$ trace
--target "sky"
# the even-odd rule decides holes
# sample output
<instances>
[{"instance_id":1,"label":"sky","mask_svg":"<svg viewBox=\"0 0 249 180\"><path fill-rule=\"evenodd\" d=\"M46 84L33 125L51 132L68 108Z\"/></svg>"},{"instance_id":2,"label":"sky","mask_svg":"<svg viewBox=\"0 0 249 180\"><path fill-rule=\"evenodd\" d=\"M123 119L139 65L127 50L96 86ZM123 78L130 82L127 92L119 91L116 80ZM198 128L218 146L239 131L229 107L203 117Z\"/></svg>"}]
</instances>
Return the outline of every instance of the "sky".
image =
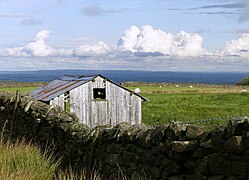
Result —
<instances>
[{"instance_id":1,"label":"sky","mask_svg":"<svg viewBox=\"0 0 249 180\"><path fill-rule=\"evenodd\" d=\"M235 72L249 71L249 0L128 0L124 1L110 0L6 0L0 0L0 71L16 71L39 70L66 69L113 70L138 70L161 71L220 71Z\"/></svg>"}]
</instances>

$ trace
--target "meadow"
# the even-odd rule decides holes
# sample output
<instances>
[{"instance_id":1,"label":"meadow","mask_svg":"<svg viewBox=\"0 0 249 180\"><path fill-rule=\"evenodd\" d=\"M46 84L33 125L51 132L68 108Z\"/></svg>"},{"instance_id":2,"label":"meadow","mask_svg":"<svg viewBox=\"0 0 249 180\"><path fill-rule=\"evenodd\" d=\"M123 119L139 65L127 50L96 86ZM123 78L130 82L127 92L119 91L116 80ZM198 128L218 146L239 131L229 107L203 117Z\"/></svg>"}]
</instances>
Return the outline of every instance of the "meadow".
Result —
<instances>
[{"instance_id":1,"label":"meadow","mask_svg":"<svg viewBox=\"0 0 249 180\"><path fill-rule=\"evenodd\" d=\"M189 122L191 123L204 125L209 127L212 126L223 125L227 123L227 119L249 115L249 87L243 86L197 84L172 84L164 83L158 84L152 83L139 83L131 84L127 83L127 88L132 89L139 88L142 95L149 99L149 102L144 102L142 107L143 119L143 123L150 125L167 124L173 121Z\"/></svg>"},{"instance_id":2,"label":"meadow","mask_svg":"<svg viewBox=\"0 0 249 180\"><path fill-rule=\"evenodd\" d=\"M138 88L141 90L140 94L147 98L150 101L143 102L142 106L143 124L150 125L167 124L173 121L190 122L207 126L225 125L228 118L234 117L249 116L249 86L220 85L200 84L185 84L163 83L130 83L123 83L124 86L131 90ZM12 93L19 89L23 95L34 89L38 86L45 83L39 83L35 84L29 83L22 83L14 86L12 85L6 85L0 89Z\"/></svg>"}]
</instances>

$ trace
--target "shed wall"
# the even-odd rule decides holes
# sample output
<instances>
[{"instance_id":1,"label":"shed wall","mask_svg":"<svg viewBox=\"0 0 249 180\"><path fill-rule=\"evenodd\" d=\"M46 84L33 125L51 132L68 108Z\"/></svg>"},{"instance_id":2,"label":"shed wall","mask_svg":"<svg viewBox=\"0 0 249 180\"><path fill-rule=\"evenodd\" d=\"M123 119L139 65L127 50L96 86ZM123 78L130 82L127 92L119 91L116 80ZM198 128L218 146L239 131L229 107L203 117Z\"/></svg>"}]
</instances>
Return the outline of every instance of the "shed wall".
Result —
<instances>
[{"instance_id":1,"label":"shed wall","mask_svg":"<svg viewBox=\"0 0 249 180\"><path fill-rule=\"evenodd\" d=\"M80 122L84 123L92 127L99 125L110 124L114 125L118 124L122 122L127 122L133 124L140 124L142 119L141 114L141 102L142 102L141 98L128 91L101 77L98 76L92 80L70 91L70 112L74 112L79 118ZM94 99L93 94L93 88L106 88L106 100L99 100ZM52 103L60 103L56 100ZM57 105L63 105L61 103Z\"/></svg>"},{"instance_id":2,"label":"shed wall","mask_svg":"<svg viewBox=\"0 0 249 180\"><path fill-rule=\"evenodd\" d=\"M57 105L63 108L64 110L65 108L65 98L64 94L61 94L61 95L57 97L50 101L50 105L52 106L56 106Z\"/></svg>"}]
</instances>

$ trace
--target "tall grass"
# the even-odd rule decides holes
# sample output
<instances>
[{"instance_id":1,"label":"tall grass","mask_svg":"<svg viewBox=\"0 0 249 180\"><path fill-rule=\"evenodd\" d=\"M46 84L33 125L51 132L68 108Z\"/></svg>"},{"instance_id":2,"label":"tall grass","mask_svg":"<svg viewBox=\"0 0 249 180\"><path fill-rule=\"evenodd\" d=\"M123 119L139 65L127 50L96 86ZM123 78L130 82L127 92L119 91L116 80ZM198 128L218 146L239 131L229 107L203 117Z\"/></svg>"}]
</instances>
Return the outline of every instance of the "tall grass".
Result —
<instances>
[{"instance_id":1,"label":"tall grass","mask_svg":"<svg viewBox=\"0 0 249 180\"><path fill-rule=\"evenodd\" d=\"M93 171L89 173L83 169L81 173L76 173L71 167L65 170L59 170L59 161L55 161L53 154L48 155L48 152L42 153L39 148L24 141L18 141L14 143L10 143L10 141L4 144L1 141L0 146L0 180L48 180L52 179L65 180L79 180L77 179L86 180L101 180L101 179L97 171Z\"/></svg>"},{"instance_id":2,"label":"tall grass","mask_svg":"<svg viewBox=\"0 0 249 180\"><path fill-rule=\"evenodd\" d=\"M54 161L53 156L45 153L42 154L38 148L29 144L24 141L18 141L13 144L9 142L5 144L0 143L0 179L20 179L24 180L37 179L53 179L54 175L59 163Z\"/></svg>"},{"instance_id":3,"label":"tall grass","mask_svg":"<svg viewBox=\"0 0 249 180\"><path fill-rule=\"evenodd\" d=\"M95 169L89 172L85 170L82 170L81 173L77 173L71 168L59 170L59 161L55 161L52 155L48 155L47 153L43 153L36 147L24 141L18 141L14 143L7 142L6 144L0 143L0 180L48 180L52 179L63 180L103 180L108 178L100 175L98 171ZM128 179L135 180L146 180L151 178L141 177L129 178L124 174L122 173L121 169L117 171L117 176L114 180L130 180Z\"/></svg>"}]
</instances>

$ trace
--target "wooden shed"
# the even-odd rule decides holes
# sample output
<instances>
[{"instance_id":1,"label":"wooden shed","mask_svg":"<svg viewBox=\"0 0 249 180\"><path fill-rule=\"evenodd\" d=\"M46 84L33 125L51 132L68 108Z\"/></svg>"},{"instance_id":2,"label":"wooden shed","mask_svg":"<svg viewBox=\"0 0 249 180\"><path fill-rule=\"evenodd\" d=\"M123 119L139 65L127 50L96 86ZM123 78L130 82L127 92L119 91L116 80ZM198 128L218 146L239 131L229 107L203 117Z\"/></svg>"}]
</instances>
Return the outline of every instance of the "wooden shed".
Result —
<instances>
[{"instance_id":1,"label":"wooden shed","mask_svg":"<svg viewBox=\"0 0 249 180\"><path fill-rule=\"evenodd\" d=\"M142 101L146 101L146 98L100 75L82 76L66 75L51 82L47 85L39 88L31 92L29 95L39 100L47 103L53 106L57 105L61 107L66 111L72 112L76 114L81 122L91 127L98 125L102 125L109 124L115 125L123 122L127 122L133 125L137 125L141 123L142 118L141 111L141 105Z\"/></svg>"}]
</instances>

